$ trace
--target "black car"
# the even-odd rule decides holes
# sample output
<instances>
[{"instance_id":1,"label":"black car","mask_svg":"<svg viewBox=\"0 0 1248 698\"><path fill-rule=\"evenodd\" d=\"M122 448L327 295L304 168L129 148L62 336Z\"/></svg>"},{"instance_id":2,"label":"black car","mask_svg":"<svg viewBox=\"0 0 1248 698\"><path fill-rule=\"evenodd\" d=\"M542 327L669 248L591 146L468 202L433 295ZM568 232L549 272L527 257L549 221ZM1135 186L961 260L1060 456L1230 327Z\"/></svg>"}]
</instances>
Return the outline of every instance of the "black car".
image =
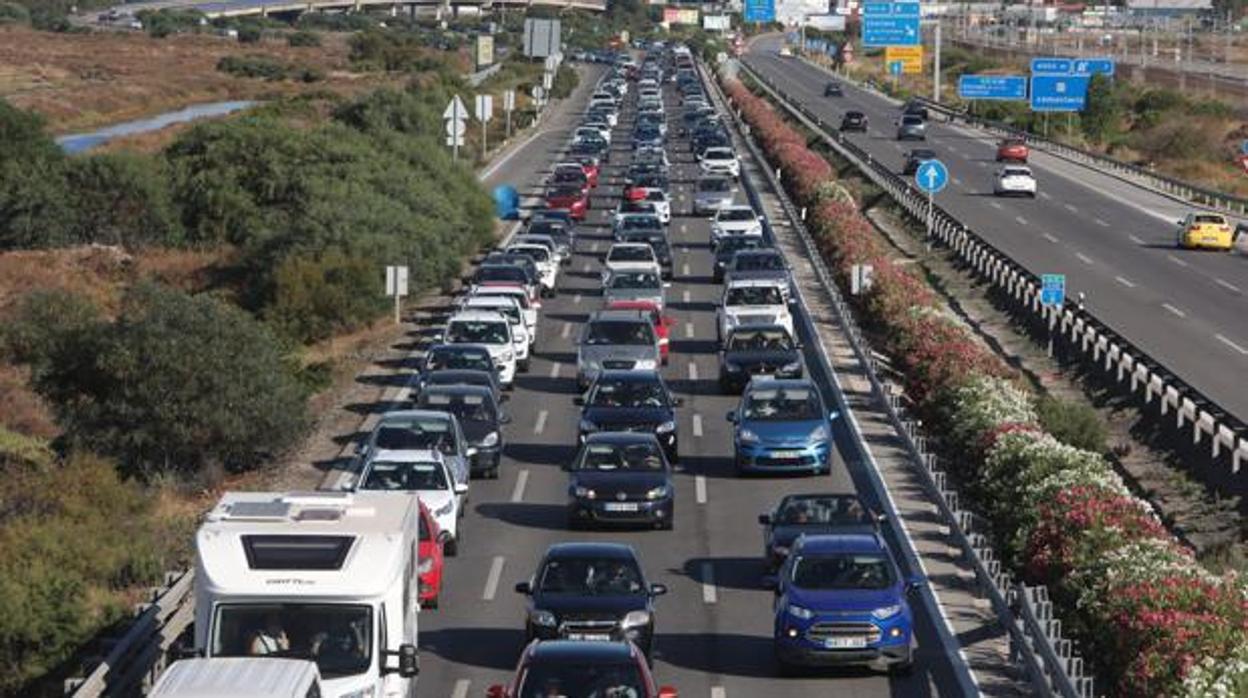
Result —
<instances>
[{"instance_id":1,"label":"black car","mask_svg":"<svg viewBox=\"0 0 1248 698\"><path fill-rule=\"evenodd\" d=\"M491 389L486 386L462 385L427 385L421 393L417 404L420 409L448 412L456 416L469 446L470 471L472 475L494 479L498 477L503 447L503 435L501 427L509 421L509 417L503 413Z\"/></svg>"},{"instance_id":2,"label":"black car","mask_svg":"<svg viewBox=\"0 0 1248 698\"><path fill-rule=\"evenodd\" d=\"M493 370L469 369L440 369L421 373L420 390L430 386L469 385L489 388L496 402L500 403L509 398L502 391L497 372ZM418 391L413 391L413 400L418 399L419 395Z\"/></svg>"},{"instance_id":3,"label":"black car","mask_svg":"<svg viewBox=\"0 0 1248 698\"><path fill-rule=\"evenodd\" d=\"M677 430L675 408L683 403L682 399L673 395L657 370L603 370L585 395L576 397L576 404L583 405L578 431L580 443L584 443L589 434L600 432L630 431L654 434L671 463L678 459Z\"/></svg>"},{"instance_id":4,"label":"black car","mask_svg":"<svg viewBox=\"0 0 1248 698\"><path fill-rule=\"evenodd\" d=\"M526 269L519 265L503 263L484 263L479 265L474 273L466 282L470 285L481 285L493 282L499 282L523 286L530 290L530 295L535 296L537 283Z\"/></svg>"},{"instance_id":5,"label":"black car","mask_svg":"<svg viewBox=\"0 0 1248 698\"><path fill-rule=\"evenodd\" d=\"M430 347L421 360L419 370L413 381L413 395L417 397L432 374L442 371L476 371L487 372L498 382L497 369L491 357L488 347L481 344L437 344Z\"/></svg>"},{"instance_id":6,"label":"black car","mask_svg":"<svg viewBox=\"0 0 1248 698\"><path fill-rule=\"evenodd\" d=\"M855 131L866 132L868 129L868 119L866 115L859 111L849 111L844 114L841 122L839 130L846 132Z\"/></svg>"},{"instance_id":7,"label":"black car","mask_svg":"<svg viewBox=\"0 0 1248 698\"><path fill-rule=\"evenodd\" d=\"M725 283L730 283L735 280L752 279L761 279L774 280L783 284L786 300L789 296L790 273L789 266L780 251L773 248L740 250L731 257L723 269Z\"/></svg>"},{"instance_id":8,"label":"black car","mask_svg":"<svg viewBox=\"0 0 1248 698\"><path fill-rule=\"evenodd\" d=\"M574 143L568 148L567 154L573 158L581 156L588 156L599 158L600 163L607 163L610 159L610 149L608 144L603 140L599 139L593 142L582 141Z\"/></svg>"},{"instance_id":9,"label":"black car","mask_svg":"<svg viewBox=\"0 0 1248 698\"><path fill-rule=\"evenodd\" d=\"M730 235L722 238L714 250L713 282L719 283L723 280L726 267L737 251L760 249L765 247L765 240L760 236Z\"/></svg>"},{"instance_id":10,"label":"black car","mask_svg":"<svg viewBox=\"0 0 1248 698\"><path fill-rule=\"evenodd\" d=\"M924 161L938 158L934 150L924 148L918 148L910 150L906 154L906 158L902 170L902 175L911 175L916 172L920 164Z\"/></svg>"},{"instance_id":11,"label":"black car","mask_svg":"<svg viewBox=\"0 0 1248 698\"><path fill-rule=\"evenodd\" d=\"M643 125L635 129L632 143L634 148L638 148L648 146L663 146L665 138L657 126L649 125Z\"/></svg>"},{"instance_id":12,"label":"black car","mask_svg":"<svg viewBox=\"0 0 1248 698\"><path fill-rule=\"evenodd\" d=\"M630 640L649 658L651 654L655 625L654 598L667 592L665 585L647 583L636 555L631 546L614 543L558 543L548 549L530 581L516 584L516 591L529 597L525 630L525 644L535 639L605 640Z\"/></svg>"},{"instance_id":13,"label":"black car","mask_svg":"<svg viewBox=\"0 0 1248 698\"><path fill-rule=\"evenodd\" d=\"M740 393L754 376L762 375L779 378L802 378L804 370L800 344L794 341L785 327L780 325L742 325L729 332L720 355L719 385L725 393Z\"/></svg>"},{"instance_id":14,"label":"black car","mask_svg":"<svg viewBox=\"0 0 1248 698\"><path fill-rule=\"evenodd\" d=\"M728 148L732 147L731 140L727 134L720 132L714 132L701 137L695 137L692 142L691 147L691 151L699 160L709 148Z\"/></svg>"},{"instance_id":15,"label":"black car","mask_svg":"<svg viewBox=\"0 0 1248 698\"><path fill-rule=\"evenodd\" d=\"M507 265L519 267L523 270L527 278L526 285L540 285L540 273L533 258L523 254L496 250L488 253L482 262L482 266L491 265Z\"/></svg>"},{"instance_id":16,"label":"black car","mask_svg":"<svg viewBox=\"0 0 1248 698\"><path fill-rule=\"evenodd\" d=\"M799 535L875 533L884 517L871 509L855 494L830 494L804 493L785 496L771 513L759 515L758 521L764 526L763 536L765 565L768 573L774 573L784 562L794 541Z\"/></svg>"},{"instance_id":17,"label":"black car","mask_svg":"<svg viewBox=\"0 0 1248 698\"><path fill-rule=\"evenodd\" d=\"M564 468L569 471L568 502L568 523L570 528L578 528L587 524L641 524L669 530L673 527L674 505L674 492L671 467L655 437L650 434L631 432L601 432L588 435L574 461Z\"/></svg>"},{"instance_id":18,"label":"black car","mask_svg":"<svg viewBox=\"0 0 1248 698\"><path fill-rule=\"evenodd\" d=\"M618 242L644 242L650 245L660 266L663 280L671 280L673 272L673 260L670 246L667 236L660 230L637 230L621 232Z\"/></svg>"},{"instance_id":19,"label":"black car","mask_svg":"<svg viewBox=\"0 0 1248 698\"><path fill-rule=\"evenodd\" d=\"M826 84L823 95L826 97L843 97L844 95L843 88L839 82L832 81Z\"/></svg>"},{"instance_id":20,"label":"black car","mask_svg":"<svg viewBox=\"0 0 1248 698\"><path fill-rule=\"evenodd\" d=\"M924 120L929 119L929 112L926 106L922 103L916 100L910 100L903 105L902 112L903 115L910 115L917 116Z\"/></svg>"}]
</instances>

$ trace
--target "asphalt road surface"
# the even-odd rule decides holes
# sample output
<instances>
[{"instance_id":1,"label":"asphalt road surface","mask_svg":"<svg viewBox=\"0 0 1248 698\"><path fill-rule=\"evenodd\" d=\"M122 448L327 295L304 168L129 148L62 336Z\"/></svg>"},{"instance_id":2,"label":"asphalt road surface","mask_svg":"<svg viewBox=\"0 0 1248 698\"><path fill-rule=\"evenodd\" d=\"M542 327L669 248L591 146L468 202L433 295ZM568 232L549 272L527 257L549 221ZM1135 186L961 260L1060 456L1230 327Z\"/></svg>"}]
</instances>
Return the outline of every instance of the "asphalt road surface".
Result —
<instances>
[{"instance_id":1,"label":"asphalt road surface","mask_svg":"<svg viewBox=\"0 0 1248 698\"><path fill-rule=\"evenodd\" d=\"M733 474L731 428L724 418L739 398L718 394L714 320L719 286L712 283L708 220L690 216L695 167L683 139L669 139L672 164L674 276L667 298L673 318L672 355L663 375L686 402L678 411L680 451L674 531L569 531L565 524L567 476L560 468L574 456L579 409L575 405L575 341L588 314L601 305L599 274L601 259L609 247L608 212L620 198L622 173L627 168L635 92L630 92L615 135L616 145L582 232L573 264L563 269L558 296L545 301L531 371L517 378L517 386L505 408L513 420L505 429L506 448L500 480L472 482L472 506L461 526L463 544L458 558L448 558L440 609L421 613L422 695L459 697L483 695L488 685L507 681L522 648L525 599L513 591L514 583L529 579L543 551L554 542L574 540L623 541L636 547L649 580L667 584L670 592L657 600L655 673L660 683L676 685L682 696L736 697L842 695L869 696L952 694L947 658L930 635L931 618L918 618L919 643L913 675L896 678L859 669L844 669L779 679L771 657L772 594L760 587L762 538L756 518L786 493L805 491L854 492L854 477L839 457L830 477L738 480ZM544 138L549 145L520 152L505 167L526 194L535 194L559 152L558 139ZM680 115L670 86L667 90L669 122Z\"/></svg>"},{"instance_id":2,"label":"asphalt road surface","mask_svg":"<svg viewBox=\"0 0 1248 698\"><path fill-rule=\"evenodd\" d=\"M938 204L1033 273L1066 273L1068 299L1084 292L1089 309L1101 320L1239 419L1248 421L1248 295L1248 261L1242 248L1232 253L1177 249L1175 243L1178 222L1192 207L1033 149L1030 165L1037 180L1039 196L1035 199L993 197L996 142L971 129L929 122L927 142L896 142L894 122L901 111L881 96L845 83L845 97L825 98L822 91L830 78L826 72L796 59L777 56L781 38L766 37L754 43L744 62L825 121L836 125L846 110L862 110L870 120L870 132L849 137L882 162L893 162L900 173L905 152L915 147L932 148L950 169L950 186L937 196Z\"/></svg>"}]
</instances>

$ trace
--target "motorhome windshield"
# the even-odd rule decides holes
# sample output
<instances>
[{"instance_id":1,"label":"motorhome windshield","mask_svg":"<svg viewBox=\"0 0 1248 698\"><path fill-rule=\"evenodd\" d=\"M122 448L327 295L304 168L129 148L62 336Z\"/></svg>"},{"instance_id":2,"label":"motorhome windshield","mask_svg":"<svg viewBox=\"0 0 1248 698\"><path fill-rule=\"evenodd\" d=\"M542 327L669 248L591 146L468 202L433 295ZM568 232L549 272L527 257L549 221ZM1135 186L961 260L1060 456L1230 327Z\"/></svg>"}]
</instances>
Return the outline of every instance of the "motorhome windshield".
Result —
<instances>
[{"instance_id":1,"label":"motorhome windshield","mask_svg":"<svg viewBox=\"0 0 1248 698\"><path fill-rule=\"evenodd\" d=\"M317 663L322 677L327 679L338 678L367 672L372 665L373 637L372 609L368 605L277 603L257 603L253 604L224 604L217 607L212 642L212 655L220 657L262 656L307 659Z\"/></svg>"}]
</instances>

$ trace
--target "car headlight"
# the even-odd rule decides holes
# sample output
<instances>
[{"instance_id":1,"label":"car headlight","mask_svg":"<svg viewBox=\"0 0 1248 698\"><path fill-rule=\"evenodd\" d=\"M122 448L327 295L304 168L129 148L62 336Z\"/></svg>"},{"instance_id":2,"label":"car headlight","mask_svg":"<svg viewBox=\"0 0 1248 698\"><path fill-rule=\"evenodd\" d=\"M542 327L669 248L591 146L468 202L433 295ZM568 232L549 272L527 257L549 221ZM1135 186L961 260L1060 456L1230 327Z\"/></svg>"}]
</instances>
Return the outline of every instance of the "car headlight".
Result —
<instances>
[{"instance_id":1,"label":"car headlight","mask_svg":"<svg viewBox=\"0 0 1248 698\"><path fill-rule=\"evenodd\" d=\"M741 429L738 434L739 440L744 443L753 443L759 440L757 435L751 429Z\"/></svg>"},{"instance_id":2,"label":"car headlight","mask_svg":"<svg viewBox=\"0 0 1248 698\"><path fill-rule=\"evenodd\" d=\"M742 370L742 366L732 363L726 362L723 365L726 372L732 373L736 373Z\"/></svg>"},{"instance_id":3,"label":"car headlight","mask_svg":"<svg viewBox=\"0 0 1248 698\"><path fill-rule=\"evenodd\" d=\"M789 553L789 547L782 545L774 545L772 548L773 553L774 553L778 556L787 556Z\"/></svg>"},{"instance_id":4,"label":"car headlight","mask_svg":"<svg viewBox=\"0 0 1248 698\"><path fill-rule=\"evenodd\" d=\"M367 686L367 687L346 693L342 694L340 698L371 698L375 695L374 686Z\"/></svg>"},{"instance_id":5,"label":"car headlight","mask_svg":"<svg viewBox=\"0 0 1248 698\"><path fill-rule=\"evenodd\" d=\"M802 364L800 360L783 365L782 370L785 372L795 372L801 370Z\"/></svg>"},{"instance_id":6,"label":"car headlight","mask_svg":"<svg viewBox=\"0 0 1248 698\"><path fill-rule=\"evenodd\" d=\"M901 612L902 608L900 604L893 605L877 608L872 611L872 616L878 619L885 619L896 615Z\"/></svg>"},{"instance_id":7,"label":"car headlight","mask_svg":"<svg viewBox=\"0 0 1248 698\"><path fill-rule=\"evenodd\" d=\"M499 441L499 433L495 431L496 432L491 432L484 437L481 443L481 446L486 447L492 447L497 445Z\"/></svg>"},{"instance_id":8,"label":"car headlight","mask_svg":"<svg viewBox=\"0 0 1248 698\"><path fill-rule=\"evenodd\" d=\"M811 432L808 437L808 441L817 442L827 440L828 434L827 430L822 424Z\"/></svg>"},{"instance_id":9,"label":"car headlight","mask_svg":"<svg viewBox=\"0 0 1248 698\"><path fill-rule=\"evenodd\" d=\"M663 422L659 425L656 430L659 433L668 433L673 431L677 428L675 422L671 420Z\"/></svg>"},{"instance_id":10,"label":"car headlight","mask_svg":"<svg viewBox=\"0 0 1248 698\"><path fill-rule=\"evenodd\" d=\"M812 618L814 616L814 612L809 609L793 604L789 604L786 609L787 613L790 615L804 620Z\"/></svg>"},{"instance_id":11,"label":"car headlight","mask_svg":"<svg viewBox=\"0 0 1248 698\"><path fill-rule=\"evenodd\" d=\"M545 610L536 609L529 612L529 620L533 625L549 627L556 627L557 621L553 613Z\"/></svg>"},{"instance_id":12,"label":"car headlight","mask_svg":"<svg viewBox=\"0 0 1248 698\"><path fill-rule=\"evenodd\" d=\"M577 486L573 488L573 495L578 498L591 499L591 500L596 498L596 491L591 488L589 488L582 486Z\"/></svg>"},{"instance_id":13,"label":"car headlight","mask_svg":"<svg viewBox=\"0 0 1248 698\"><path fill-rule=\"evenodd\" d=\"M651 615L648 611L640 610L638 611L632 611L625 615L621 623L621 628L626 629L635 628L651 624Z\"/></svg>"},{"instance_id":14,"label":"car headlight","mask_svg":"<svg viewBox=\"0 0 1248 698\"><path fill-rule=\"evenodd\" d=\"M432 512L435 517L440 517L448 515L453 511L454 505L453 500L450 500L445 504Z\"/></svg>"},{"instance_id":15,"label":"car headlight","mask_svg":"<svg viewBox=\"0 0 1248 698\"><path fill-rule=\"evenodd\" d=\"M424 558L418 565L418 570L417 570L419 574L426 574L432 570L433 566L433 558Z\"/></svg>"},{"instance_id":16,"label":"car headlight","mask_svg":"<svg viewBox=\"0 0 1248 698\"><path fill-rule=\"evenodd\" d=\"M598 429L597 425L591 421L585 419L581 419L579 425L579 430L582 432L596 432Z\"/></svg>"},{"instance_id":17,"label":"car headlight","mask_svg":"<svg viewBox=\"0 0 1248 698\"><path fill-rule=\"evenodd\" d=\"M647 500L657 500L666 497L669 493L669 489L665 484L651 489L646 494Z\"/></svg>"},{"instance_id":18,"label":"car headlight","mask_svg":"<svg viewBox=\"0 0 1248 698\"><path fill-rule=\"evenodd\" d=\"M511 362L514 358L514 354L511 350L507 350L502 354L501 359L504 362Z\"/></svg>"}]
</instances>

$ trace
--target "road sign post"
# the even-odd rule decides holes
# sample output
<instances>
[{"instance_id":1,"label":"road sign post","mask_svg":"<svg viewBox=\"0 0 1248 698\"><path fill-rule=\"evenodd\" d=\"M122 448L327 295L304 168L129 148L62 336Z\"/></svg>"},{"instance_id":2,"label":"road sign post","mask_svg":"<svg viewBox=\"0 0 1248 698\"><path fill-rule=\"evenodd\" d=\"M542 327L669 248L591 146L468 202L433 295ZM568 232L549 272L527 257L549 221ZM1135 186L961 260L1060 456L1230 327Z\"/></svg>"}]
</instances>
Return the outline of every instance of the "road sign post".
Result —
<instances>
[{"instance_id":1,"label":"road sign post","mask_svg":"<svg viewBox=\"0 0 1248 698\"><path fill-rule=\"evenodd\" d=\"M457 160L459 146L463 144L465 131L466 130L464 122L469 114L460 96L455 95L444 112L443 117L446 121L447 145L452 146L453 160Z\"/></svg>"},{"instance_id":2,"label":"road sign post","mask_svg":"<svg viewBox=\"0 0 1248 698\"><path fill-rule=\"evenodd\" d=\"M928 249L930 250L933 224L933 194L946 188L949 177L947 168L943 162L937 159L930 159L920 163L915 174L916 183L920 190L925 192L927 196L926 229L926 234L925 238Z\"/></svg>"},{"instance_id":3,"label":"road sign post","mask_svg":"<svg viewBox=\"0 0 1248 698\"><path fill-rule=\"evenodd\" d=\"M503 97L503 107L506 119L506 138L511 138L512 120L512 113L515 109L515 103L516 93L514 89L509 89L504 92Z\"/></svg>"},{"instance_id":4,"label":"road sign post","mask_svg":"<svg viewBox=\"0 0 1248 698\"><path fill-rule=\"evenodd\" d=\"M408 278L409 268L404 265L392 265L386 267L386 295L394 297L394 316L395 324L401 324L401 298L408 296Z\"/></svg>"},{"instance_id":5,"label":"road sign post","mask_svg":"<svg viewBox=\"0 0 1248 698\"><path fill-rule=\"evenodd\" d=\"M492 107L493 103L491 95L477 95L474 104L476 117L481 124L482 132L482 158L485 158L487 151L487 127L488 123L492 118Z\"/></svg>"}]
</instances>

